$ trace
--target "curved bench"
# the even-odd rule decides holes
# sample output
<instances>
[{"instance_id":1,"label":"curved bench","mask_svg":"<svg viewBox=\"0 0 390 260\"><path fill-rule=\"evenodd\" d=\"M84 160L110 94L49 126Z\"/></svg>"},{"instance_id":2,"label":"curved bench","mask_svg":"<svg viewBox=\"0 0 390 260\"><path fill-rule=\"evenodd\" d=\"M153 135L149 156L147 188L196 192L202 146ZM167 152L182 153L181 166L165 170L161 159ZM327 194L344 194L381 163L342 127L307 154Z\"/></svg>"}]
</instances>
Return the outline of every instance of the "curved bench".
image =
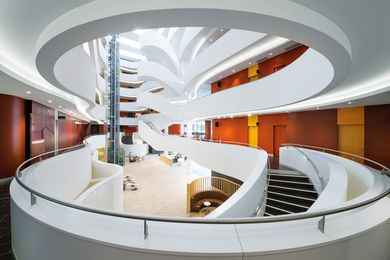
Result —
<instances>
[{"instance_id":1,"label":"curved bench","mask_svg":"<svg viewBox=\"0 0 390 260\"><path fill-rule=\"evenodd\" d=\"M224 193L218 190L213 190L209 191L204 191L196 193L191 197L191 203L190 201L191 207L191 212L199 212L204 206L204 202L208 201L209 203L210 201L212 207L217 207L226 201L229 197Z\"/></svg>"}]
</instances>

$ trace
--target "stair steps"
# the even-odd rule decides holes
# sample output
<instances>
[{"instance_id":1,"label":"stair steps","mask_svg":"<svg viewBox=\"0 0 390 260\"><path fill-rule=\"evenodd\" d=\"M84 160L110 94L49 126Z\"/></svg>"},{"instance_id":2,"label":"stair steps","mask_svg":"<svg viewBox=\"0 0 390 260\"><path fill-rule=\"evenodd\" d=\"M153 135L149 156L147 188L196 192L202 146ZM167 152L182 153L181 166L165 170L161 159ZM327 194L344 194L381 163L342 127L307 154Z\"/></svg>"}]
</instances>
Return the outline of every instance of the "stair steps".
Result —
<instances>
[{"instance_id":1,"label":"stair steps","mask_svg":"<svg viewBox=\"0 0 390 260\"><path fill-rule=\"evenodd\" d=\"M273 216L297 213L306 212L318 197L318 195L313 185L308 177L298 172L290 170L271 170L269 174L269 184L267 194L267 198L264 216Z\"/></svg>"}]
</instances>

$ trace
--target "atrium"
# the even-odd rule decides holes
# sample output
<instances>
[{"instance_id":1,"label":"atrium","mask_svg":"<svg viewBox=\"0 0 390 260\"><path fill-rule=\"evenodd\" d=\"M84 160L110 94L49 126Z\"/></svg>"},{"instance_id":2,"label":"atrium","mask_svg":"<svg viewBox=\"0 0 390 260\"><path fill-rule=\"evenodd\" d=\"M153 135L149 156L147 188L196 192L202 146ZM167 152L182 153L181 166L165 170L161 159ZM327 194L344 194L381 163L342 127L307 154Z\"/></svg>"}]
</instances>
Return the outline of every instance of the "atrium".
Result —
<instances>
[{"instance_id":1,"label":"atrium","mask_svg":"<svg viewBox=\"0 0 390 260\"><path fill-rule=\"evenodd\" d=\"M0 113L2 119L0 159L0 260L170 259L347 260L390 260L390 15L390 1L341 0L337 1L305 0L196 0L146 0L137 2L121 0L2 0L0 12Z\"/></svg>"}]
</instances>

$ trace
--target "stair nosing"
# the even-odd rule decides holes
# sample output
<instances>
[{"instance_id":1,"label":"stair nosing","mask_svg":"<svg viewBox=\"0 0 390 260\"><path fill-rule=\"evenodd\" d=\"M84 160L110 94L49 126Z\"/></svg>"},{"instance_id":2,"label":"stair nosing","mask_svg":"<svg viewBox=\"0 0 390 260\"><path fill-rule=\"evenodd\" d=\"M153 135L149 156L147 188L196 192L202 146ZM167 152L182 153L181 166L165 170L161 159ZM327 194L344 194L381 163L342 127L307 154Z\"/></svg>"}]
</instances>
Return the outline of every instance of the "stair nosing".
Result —
<instances>
[{"instance_id":1,"label":"stair nosing","mask_svg":"<svg viewBox=\"0 0 390 260\"><path fill-rule=\"evenodd\" d=\"M300 189L292 188L281 186L277 186L269 184L268 186L271 187L286 189L298 191L303 192L307 192L312 193L318 195L316 191L308 190L304 190Z\"/></svg>"},{"instance_id":2,"label":"stair nosing","mask_svg":"<svg viewBox=\"0 0 390 260\"><path fill-rule=\"evenodd\" d=\"M309 207L300 205L298 204L287 202L275 199L269 198L268 196L267 200L275 201L281 203L287 204L293 206L302 208L307 209L309 209Z\"/></svg>"},{"instance_id":3,"label":"stair nosing","mask_svg":"<svg viewBox=\"0 0 390 260\"><path fill-rule=\"evenodd\" d=\"M291 197L299 199L308 200L313 202L317 201L315 199L303 197L292 195L280 193L272 191L268 191L268 193L274 194L282 196Z\"/></svg>"},{"instance_id":4,"label":"stair nosing","mask_svg":"<svg viewBox=\"0 0 390 260\"><path fill-rule=\"evenodd\" d=\"M288 177L305 178L309 178L308 176L302 175L288 174L284 174L274 173L270 172L269 174L275 176Z\"/></svg>"},{"instance_id":5,"label":"stair nosing","mask_svg":"<svg viewBox=\"0 0 390 260\"><path fill-rule=\"evenodd\" d=\"M265 206L276 210L282 211L288 214L293 214L295 213L284 209L282 209L269 205L267 205Z\"/></svg>"},{"instance_id":6,"label":"stair nosing","mask_svg":"<svg viewBox=\"0 0 390 260\"><path fill-rule=\"evenodd\" d=\"M299 184L308 185L312 185L313 187L313 184L312 183L298 182L291 181L281 180L269 179L269 181L277 181L286 183Z\"/></svg>"}]
</instances>

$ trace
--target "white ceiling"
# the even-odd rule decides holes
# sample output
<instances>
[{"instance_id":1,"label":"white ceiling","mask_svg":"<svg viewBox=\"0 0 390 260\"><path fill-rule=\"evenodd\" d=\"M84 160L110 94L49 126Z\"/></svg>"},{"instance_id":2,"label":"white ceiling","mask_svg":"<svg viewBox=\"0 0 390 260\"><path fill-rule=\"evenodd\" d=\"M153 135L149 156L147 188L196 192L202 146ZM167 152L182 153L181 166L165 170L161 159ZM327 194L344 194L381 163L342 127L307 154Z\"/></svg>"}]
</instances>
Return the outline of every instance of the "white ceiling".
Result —
<instances>
[{"instance_id":1,"label":"white ceiling","mask_svg":"<svg viewBox=\"0 0 390 260\"><path fill-rule=\"evenodd\" d=\"M390 103L389 99L385 98L380 93L390 92L390 35L389 31L390 17L387 13L390 9L390 1L386 0L367 1L363 0L291 0L322 14L337 24L344 32L350 40L352 48L352 68L348 76L338 87L319 97L295 104L298 109L305 109L320 106L336 106L350 100L359 99L360 104L377 104ZM94 2L90 0L69 0L65 1L55 0L2 0L0 14L0 68L4 73L0 73L0 92L26 97L26 89L33 84L31 99L40 100L52 99L54 104L46 104L58 108L59 105L73 109L83 105L83 101L55 88L44 80L38 73L35 65L36 45L40 34L47 25L62 14L87 3ZM10 79L7 73L18 79L10 90ZM366 95L374 97L365 99ZM378 90L369 92L377 87ZM21 85L19 81L26 83Z\"/></svg>"}]
</instances>

